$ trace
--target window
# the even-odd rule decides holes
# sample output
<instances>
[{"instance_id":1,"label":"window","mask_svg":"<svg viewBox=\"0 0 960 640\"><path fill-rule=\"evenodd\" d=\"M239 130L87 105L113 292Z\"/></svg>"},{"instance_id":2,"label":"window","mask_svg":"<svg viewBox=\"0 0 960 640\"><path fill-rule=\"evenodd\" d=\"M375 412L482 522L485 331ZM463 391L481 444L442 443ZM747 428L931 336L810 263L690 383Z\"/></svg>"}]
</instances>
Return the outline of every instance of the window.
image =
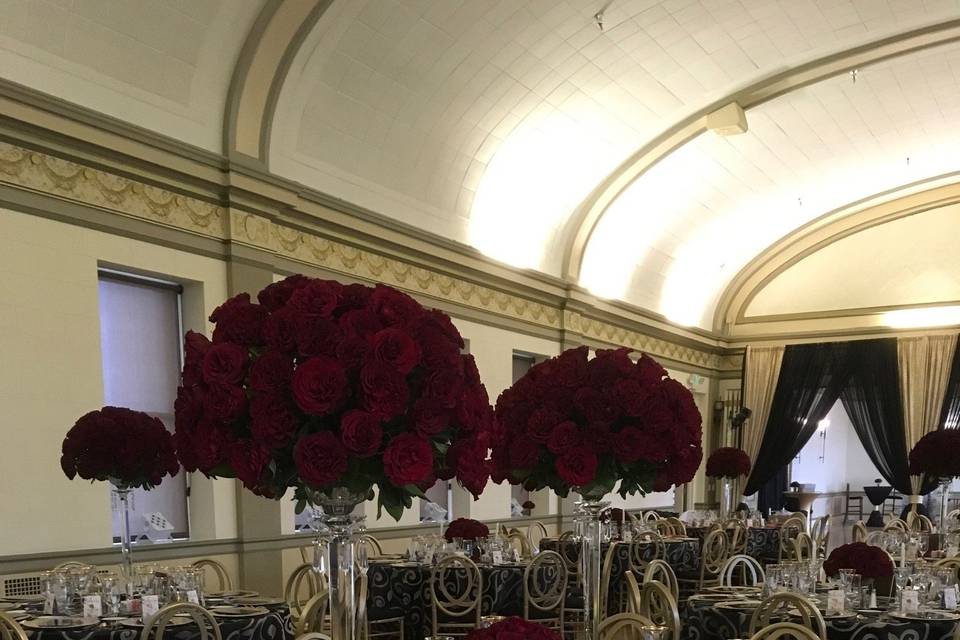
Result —
<instances>
[{"instance_id":1,"label":"window","mask_svg":"<svg viewBox=\"0 0 960 640\"><path fill-rule=\"evenodd\" d=\"M160 419L168 429L173 430L173 409L181 368L181 289L177 284L101 269L99 276L99 308L104 394L104 404L139 410ZM182 471L172 478L166 477L160 486L149 492L138 489L132 494L130 521L131 536L135 541L146 536L189 538L188 487L186 474ZM173 527L173 531L161 533L148 528L146 516L159 512ZM113 505L113 538L116 543L121 538L118 505Z\"/></svg>"},{"instance_id":2,"label":"window","mask_svg":"<svg viewBox=\"0 0 960 640\"><path fill-rule=\"evenodd\" d=\"M511 511L512 517L523 517L531 515L531 509L522 508L524 504L530 501L530 492L519 485L511 485ZM533 355L514 351L512 358L512 380L514 384L527 373L537 362L537 357Z\"/></svg>"}]
</instances>

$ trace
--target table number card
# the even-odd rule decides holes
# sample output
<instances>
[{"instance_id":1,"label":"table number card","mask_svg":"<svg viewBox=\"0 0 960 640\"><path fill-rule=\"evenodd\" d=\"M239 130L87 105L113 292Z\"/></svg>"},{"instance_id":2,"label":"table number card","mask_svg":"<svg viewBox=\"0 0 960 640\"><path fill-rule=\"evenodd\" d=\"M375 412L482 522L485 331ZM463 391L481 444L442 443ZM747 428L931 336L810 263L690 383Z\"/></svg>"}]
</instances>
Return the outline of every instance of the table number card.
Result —
<instances>
[{"instance_id":1,"label":"table number card","mask_svg":"<svg viewBox=\"0 0 960 640\"><path fill-rule=\"evenodd\" d=\"M949 611L955 610L957 607L957 590L955 586L945 588L943 592L944 608Z\"/></svg>"},{"instance_id":2,"label":"table number card","mask_svg":"<svg viewBox=\"0 0 960 640\"><path fill-rule=\"evenodd\" d=\"M195 604L200 604L199 599L198 592L195 590L188 590L186 594L188 602Z\"/></svg>"},{"instance_id":3,"label":"table number card","mask_svg":"<svg viewBox=\"0 0 960 640\"><path fill-rule=\"evenodd\" d=\"M144 624L149 624L150 620L156 615L159 610L159 599L157 595L143 595L141 604L142 608L141 616Z\"/></svg>"},{"instance_id":4,"label":"table number card","mask_svg":"<svg viewBox=\"0 0 960 640\"><path fill-rule=\"evenodd\" d=\"M102 617L102 600L100 595L89 595L83 597L83 616L89 618L97 618Z\"/></svg>"},{"instance_id":5,"label":"table number card","mask_svg":"<svg viewBox=\"0 0 960 640\"><path fill-rule=\"evenodd\" d=\"M827 603L827 615L844 613L845 607L845 593L843 589L836 589L828 592Z\"/></svg>"},{"instance_id":6,"label":"table number card","mask_svg":"<svg viewBox=\"0 0 960 640\"><path fill-rule=\"evenodd\" d=\"M493 564L498 565L503 564L503 554L501 550L496 550L492 552L492 560Z\"/></svg>"},{"instance_id":7,"label":"table number card","mask_svg":"<svg viewBox=\"0 0 960 640\"><path fill-rule=\"evenodd\" d=\"M911 589L907 590L904 590L902 594L902 608L904 613L914 613L918 612L919 606L919 595L918 591Z\"/></svg>"}]
</instances>

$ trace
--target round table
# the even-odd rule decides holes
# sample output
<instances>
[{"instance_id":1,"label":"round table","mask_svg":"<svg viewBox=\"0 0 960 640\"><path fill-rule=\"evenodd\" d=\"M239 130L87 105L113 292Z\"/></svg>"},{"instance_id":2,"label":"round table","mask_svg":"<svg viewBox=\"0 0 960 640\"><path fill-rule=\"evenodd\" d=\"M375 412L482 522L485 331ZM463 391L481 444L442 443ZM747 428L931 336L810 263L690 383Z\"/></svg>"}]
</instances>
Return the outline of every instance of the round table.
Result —
<instances>
[{"instance_id":1,"label":"round table","mask_svg":"<svg viewBox=\"0 0 960 640\"><path fill-rule=\"evenodd\" d=\"M664 560L669 564L676 574L695 572L699 573L700 567L700 550L701 540L695 537L685 538L664 538ZM579 558L580 544L574 541L567 540L565 544L564 554L570 561ZM641 555L643 560L648 561L654 559L656 551L655 546L651 543L641 543ZM541 541L540 549L558 551L557 539L546 538ZM629 544L624 543L617 545L626 558L627 570L629 567Z\"/></svg>"},{"instance_id":2,"label":"round table","mask_svg":"<svg viewBox=\"0 0 960 640\"><path fill-rule=\"evenodd\" d=\"M952 621L904 621L891 618L885 614L878 617L855 616L848 618L827 620L827 640L951 640L956 623ZM716 608L717 601L702 599L694 595L688 601L682 613L683 629L680 640L723 640L749 637L750 612Z\"/></svg>"},{"instance_id":3,"label":"round table","mask_svg":"<svg viewBox=\"0 0 960 640\"><path fill-rule=\"evenodd\" d=\"M745 553L759 560L775 560L779 558L780 544L780 528L775 526L765 526L763 527L749 527L747 531L747 540ZM697 537L701 542L709 529L708 527L692 527L687 527L687 533L692 536Z\"/></svg>"},{"instance_id":4,"label":"round table","mask_svg":"<svg viewBox=\"0 0 960 640\"><path fill-rule=\"evenodd\" d=\"M892 486L885 486L876 485L872 486L863 486L864 492L870 502L874 508L865 524L869 527L883 528L884 524L880 508L884 501L888 498L892 491Z\"/></svg>"}]
</instances>

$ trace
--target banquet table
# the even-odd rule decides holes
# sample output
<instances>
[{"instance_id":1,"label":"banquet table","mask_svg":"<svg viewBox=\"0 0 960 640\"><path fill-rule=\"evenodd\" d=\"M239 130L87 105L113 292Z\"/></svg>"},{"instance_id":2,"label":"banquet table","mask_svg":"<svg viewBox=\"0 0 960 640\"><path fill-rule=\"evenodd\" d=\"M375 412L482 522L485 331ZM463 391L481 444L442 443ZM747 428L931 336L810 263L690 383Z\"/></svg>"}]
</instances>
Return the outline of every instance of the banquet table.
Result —
<instances>
[{"instance_id":1,"label":"banquet table","mask_svg":"<svg viewBox=\"0 0 960 640\"><path fill-rule=\"evenodd\" d=\"M956 621L902 621L883 614L879 616L854 616L846 618L826 620L828 640L951 640ZM718 608L716 600L701 599L701 596L693 595L688 601L682 613L683 628L680 640L722 640L748 637L751 612Z\"/></svg>"},{"instance_id":2,"label":"banquet table","mask_svg":"<svg viewBox=\"0 0 960 640\"><path fill-rule=\"evenodd\" d=\"M689 538L670 538L664 539L664 550L665 560L677 574L686 574L700 571L700 540L691 537ZM573 541L566 541L565 555L569 559L573 560L579 557L580 544ZM656 551L653 543L641 543L642 556L645 561L654 559ZM542 550L558 550L557 539L544 538L539 545ZM622 544L617 547L626 557L626 567L623 571L629 570L629 544Z\"/></svg>"},{"instance_id":3,"label":"banquet table","mask_svg":"<svg viewBox=\"0 0 960 640\"><path fill-rule=\"evenodd\" d=\"M779 557L780 537L780 527L768 526L761 527L749 527L747 536L746 553L757 559L775 560ZM698 538L701 542L709 529L708 527L687 527L687 534Z\"/></svg>"}]
</instances>

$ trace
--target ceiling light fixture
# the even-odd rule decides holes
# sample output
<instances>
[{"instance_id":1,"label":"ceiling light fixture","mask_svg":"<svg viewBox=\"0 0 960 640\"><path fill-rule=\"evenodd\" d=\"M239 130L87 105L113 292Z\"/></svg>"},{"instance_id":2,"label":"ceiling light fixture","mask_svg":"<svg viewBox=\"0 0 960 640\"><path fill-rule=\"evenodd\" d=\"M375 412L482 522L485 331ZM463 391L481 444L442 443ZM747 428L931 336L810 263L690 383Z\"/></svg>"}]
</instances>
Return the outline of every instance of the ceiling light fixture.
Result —
<instances>
[{"instance_id":1,"label":"ceiling light fixture","mask_svg":"<svg viewBox=\"0 0 960 640\"><path fill-rule=\"evenodd\" d=\"M901 328L906 329L955 325L960 324L960 304L951 306L927 307L894 310L884 313L882 317L883 324L895 328Z\"/></svg>"}]
</instances>

